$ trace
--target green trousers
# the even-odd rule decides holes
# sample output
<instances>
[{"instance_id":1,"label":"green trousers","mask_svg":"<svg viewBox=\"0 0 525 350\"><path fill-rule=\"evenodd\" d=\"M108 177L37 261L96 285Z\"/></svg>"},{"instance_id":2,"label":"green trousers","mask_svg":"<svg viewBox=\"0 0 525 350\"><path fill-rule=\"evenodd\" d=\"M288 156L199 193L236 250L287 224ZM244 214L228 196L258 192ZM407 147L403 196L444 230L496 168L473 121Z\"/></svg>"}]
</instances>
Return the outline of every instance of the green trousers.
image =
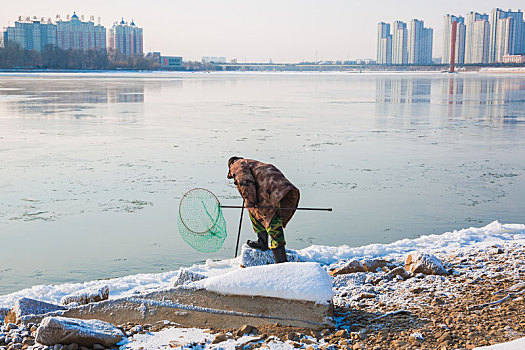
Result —
<instances>
[{"instance_id":1,"label":"green trousers","mask_svg":"<svg viewBox=\"0 0 525 350\"><path fill-rule=\"evenodd\" d=\"M269 227L267 228L250 213L249 212L250 219L252 223L253 228L256 234L264 233L269 234L270 238L270 249L274 249L280 246L284 246L286 243L284 237L284 232L282 224L282 219L280 215L276 212L272 218Z\"/></svg>"}]
</instances>

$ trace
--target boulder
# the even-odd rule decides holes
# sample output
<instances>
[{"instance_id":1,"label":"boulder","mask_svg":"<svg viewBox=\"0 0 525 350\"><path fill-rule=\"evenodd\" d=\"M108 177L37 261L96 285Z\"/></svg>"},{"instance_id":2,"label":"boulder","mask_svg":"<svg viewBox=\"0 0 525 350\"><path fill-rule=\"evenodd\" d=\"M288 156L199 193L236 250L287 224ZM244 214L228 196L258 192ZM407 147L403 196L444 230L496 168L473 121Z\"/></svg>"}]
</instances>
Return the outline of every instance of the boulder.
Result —
<instances>
[{"instance_id":1,"label":"boulder","mask_svg":"<svg viewBox=\"0 0 525 350\"><path fill-rule=\"evenodd\" d=\"M20 320L20 317L24 316L33 315L40 315L52 312L63 310L67 310L66 307L45 302L33 299L27 298L21 298L16 301L14 306L12 310L8 313L4 319L4 324L13 323L17 324Z\"/></svg>"},{"instance_id":2,"label":"boulder","mask_svg":"<svg viewBox=\"0 0 525 350\"><path fill-rule=\"evenodd\" d=\"M92 347L96 344L100 344L106 347L113 347L126 336L121 330L109 323L98 320L84 320L72 318L60 317L45 317L42 321L36 332L36 342L46 345L65 344L77 344L81 346Z\"/></svg>"},{"instance_id":3,"label":"boulder","mask_svg":"<svg viewBox=\"0 0 525 350\"><path fill-rule=\"evenodd\" d=\"M237 330L236 335L240 337L241 336L253 334L253 335L257 335L258 333L258 331L256 327L249 325L243 325L242 327Z\"/></svg>"},{"instance_id":4,"label":"boulder","mask_svg":"<svg viewBox=\"0 0 525 350\"><path fill-rule=\"evenodd\" d=\"M409 279L409 273L402 265L391 270L390 273L396 276L400 276L403 280L406 280L408 277Z\"/></svg>"},{"instance_id":5,"label":"boulder","mask_svg":"<svg viewBox=\"0 0 525 350\"><path fill-rule=\"evenodd\" d=\"M377 270L387 266L389 267L393 265L389 262L383 259L367 259L362 262L365 272L376 272Z\"/></svg>"},{"instance_id":6,"label":"boulder","mask_svg":"<svg viewBox=\"0 0 525 350\"><path fill-rule=\"evenodd\" d=\"M356 260L350 260L341 267L337 268L333 270L328 273L332 276L335 276L343 274L355 273L360 272L365 272L365 269L363 265L360 261Z\"/></svg>"},{"instance_id":7,"label":"boulder","mask_svg":"<svg viewBox=\"0 0 525 350\"><path fill-rule=\"evenodd\" d=\"M216 334L214 339L211 344L217 344L225 341L228 340L228 336L224 333L218 333L220 334Z\"/></svg>"},{"instance_id":8,"label":"boulder","mask_svg":"<svg viewBox=\"0 0 525 350\"><path fill-rule=\"evenodd\" d=\"M407 257L405 263L405 269L413 274L422 273L426 275L444 275L448 274L442 263L440 259L435 256L431 254L424 253L418 252L411 252Z\"/></svg>"},{"instance_id":9,"label":"boulder","mask_svg":"<svg viewBox=\"0 0 525 350\"><path fill-rule=\"evenodd\" d=\"M0 307L0 324L2 323L5 317L6 317L10 310L9 308Z\"/></svg>"},{"instance_id":10,"label":"boulder","mask_svg":"<svg viewBox=\"0 0 525 350\"><path fill-rule=\"evenodd\" d=\"M245 267L260 266L265 265L274 264L275 262L272 251L270 249L263 251L258 249L254 249L250 247L246 244L242 245L241 257L241 261L240 266L244 268ZM298 262L299 260L298 256L296 252L292 250L286 250L288 262Z\"/></svg>"},{"instance_id":11,"label":"boulder","mask_svg":"<svg viewBox=\"0 0 525 350\"><path fill-rule=\"evenodd\" d=\"M383 259L366 259L362 261L356 260L354 259L347 262L341 267L335 269L330 272L330 275L335 276L343 274L355 273L360 272L374 272L385 267L389 267L390 268L394 266L392 263Z\"/></svg>"},{"instance_id":12,"label":"boulder","mask_svg":"<svg viewBox=\"0 0 525 350\"><path fill-rule=\"evenodd\" d=\"M109 299L109 287L110 286L106 285L101 287L89 288L78 291L71 294L63 297L60 302L61 305L66 305L74 303L78 305L83 305L88 304L94 302L98 302Z\"/></svg>"},{"instance_id":13,"label":"boulder","mask_svg":"<svg viewBox=\"0 0 525 350\"><path fill-rule=\"evenodd\" d=\"M207 278L204 275L187 270L189 269L181 268L179 271L175 281L174 284L175 288L177 286L186 284L192 282L201 280Z\"/></svg>"}]
</instances>

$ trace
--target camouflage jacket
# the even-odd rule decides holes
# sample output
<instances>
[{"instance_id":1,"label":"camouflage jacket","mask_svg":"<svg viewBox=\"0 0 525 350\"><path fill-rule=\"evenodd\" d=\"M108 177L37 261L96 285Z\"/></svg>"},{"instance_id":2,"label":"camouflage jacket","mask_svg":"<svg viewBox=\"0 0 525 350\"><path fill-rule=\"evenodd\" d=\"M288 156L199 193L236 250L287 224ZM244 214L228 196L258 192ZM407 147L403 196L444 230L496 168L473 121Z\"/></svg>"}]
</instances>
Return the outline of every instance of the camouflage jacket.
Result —
<instances>
[{"instance_id":1,"label":"camouflage jacket","mask_svg":"<svg viewBox=\"0 0 525 350\"><path fill-rule=\"evenodd\" d=\"M294 214L298 205L300 197L300 192L275 166L250 159L239 159L232 164L227 177L234 180L235 185L243 198L247 207L252 207L256 205L258 207L248 209L255 218L262 222L265 227L269 227L272 218L277 210L263 207L276 207L280 205L283 208L293 208L291 209L280 209L279 213L283 220L283 227L285 227Z\"/></svg>"}]
</instances>

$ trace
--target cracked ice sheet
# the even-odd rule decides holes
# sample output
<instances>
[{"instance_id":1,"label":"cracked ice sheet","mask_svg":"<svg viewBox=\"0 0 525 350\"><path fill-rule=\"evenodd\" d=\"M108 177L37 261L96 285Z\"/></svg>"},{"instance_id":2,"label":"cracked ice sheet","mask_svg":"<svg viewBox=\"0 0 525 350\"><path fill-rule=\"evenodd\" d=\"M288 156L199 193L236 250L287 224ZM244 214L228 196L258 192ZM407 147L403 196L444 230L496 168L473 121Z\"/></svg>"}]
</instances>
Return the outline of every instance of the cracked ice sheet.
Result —
<instances>
[{"instance_id":1,"label":"cracked ice sheet","mask_svg":"<svg viewBox=\"0 0 525 350\"><path fill-rule=\"evenodd\" d=\"M214 334L207 333L206 330L195 328L167 328L157 332L142 334L135 334L132 338L128 338L128 342L119 348L121 350L137 350L141 349L154 350L171 349L175 348L180 349L212 349L235 350L236 346L258 338L254 336L244 336L236 340L232 339L216 344L211 344L211 341L215 338ZM290 347L275 347L275 349L290 349Z\"/></svg>"}]
</instances>

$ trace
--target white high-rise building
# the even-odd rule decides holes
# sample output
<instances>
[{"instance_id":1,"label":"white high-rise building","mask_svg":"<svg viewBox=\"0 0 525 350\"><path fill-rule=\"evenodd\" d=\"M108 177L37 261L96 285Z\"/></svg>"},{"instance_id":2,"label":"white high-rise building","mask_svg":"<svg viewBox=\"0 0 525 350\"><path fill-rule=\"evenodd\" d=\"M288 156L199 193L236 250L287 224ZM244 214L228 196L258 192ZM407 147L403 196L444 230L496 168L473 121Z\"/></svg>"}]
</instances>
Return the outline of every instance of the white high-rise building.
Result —
<instances>
[{"instance_id":1,"label":"white high-rise building","mask_svg":"<svg viewBox=\"0 0 525 350\"><path fill-rule=\"evenodd\" d=\"M18 45L21 49L28 50L42 51L47 45L56 45L57 41L57 29L56 25L52 24L50 19L45 20L44 18L40 19L27 17L23 20L21 16L17 22L16 20L14 27L7 27L3 35L4 46L7 47L11 45Z\"/></svg>"},{"instance_id":2,"label":"white high-rise building","mask_svg":"<svg viewBox=\"0 0 525 350\"><path fill-rule=\"evenodd\" d=\"M432 64L433 31L432 28L425 28L423 21L415 19L410 22L408 35L409 39L408 42L408 64Z\"/></svg>"},{"instance_id":3,"label":"white high-rise building","mask_svg":"<svg viewBox=\"0 0 525 350\"><path fill-rule=\"evenodd\" d=\"M433 48L433 29L424 27L423 30L422 44L421 53L421 57L422 59L421 64L432 64L433 62L432 58Z\"/></svg>"},{"instance_id":4,"label":"white high-rise building","mask_svg":"<svg viewBox=\"0 0 525 350\"><path fill-rule=\"evenodd\" d=\"M474 25L474 34L472 45L472 63L482 63L484 64L489 62L489 54L490 32L490 22L482 20L480 21L476 21Z\"/></svg>"},{"instance_id":5,"label":"white high-rise building","mask_svg":"<svg viewBox=\"0 0 525 350\"><path fill-rule=\"evenodd\" d=\"M408 32L406 23L399 21L394 21L392 29L392 64L408 64Z\"/></svg>"},{"instance_id":6,"label":"white high-rise building","mask_svg":"<svg viewBox=\"0 0 525 350\"><path fill-rule=\"evenodd\" d=\"M489 54L488 62L491 63L498 62L502 62L503 56L510 55L516 55L525 54L525 26L523 20L523 13L519 10L514 12L510 10L506 11L497 8L492 10L491 15Z\"/></svg>"},{"instance_id":7,"label":"white high-rise building","mask_svg":"<svg viewBox=\"0 0 525 350\"><path fill-rule=\"evenodd\" d=\"M102 50L106 50L106 28L98 24L95 25L93 16L89 21L84 21L83 16L80 19L75 13L66 21L61 20L57 21L57 27L56 31L57 35L57 46L64 50L72 49L79 50L92 50L90 49Z\"/></svg>"},{"instance_id":8,"label":"white high-rise building","mask_svg":"<svg viewBox=\"0 0 525 350\"><path fill-rule=\"evenodd\" d=\"M503 62L503 57L511 54L512 26L513 22L512 18L505 18L500 20L499 18L495 35L494 50L494 62Z\"/></svg>"},{"instance_id":9,"label":"white high-rise building","mask_svg":"<svg viewBox=\"0 0 525 350\"><path fill-rule=\"evenodd\" d=\"M126 23L123 19L119 22L115 22L113 26L109 31L109 48L118 51L128 56L141 55L143 54L143 29L136 26L132 19L131 23Z\"/></svg>"},{"instance_id":10,"label":"white high-rise building","mask_svg":"<svg viewBox=\"0 0 525 350\"><path fill-rule=\"evenodd\" d=\"M377 64L392 64L392 36L390 33L390 24L382 22L381 21L378 25L377 53Z\"/></svg>"},{"instance_id":11,"label":"white high-rise building","mask_svg":"<svg viewBox=\"0 0 525 350\"><path fill-rule=\"evenodd\" d=\"M419 50L420 42L422 38L423 26L423 21L418 20L414 19L410 21L409 27L409 31L408 36L409 36L408 45L408 64L416 64L420 63Z\"/></svg>"},{"instance_id":12,"label":"white high-rise building","mask_svg":"<svg viewBox=\"0 0 525 350\"><path fill-rule=\"evenodd\" d=\"M460 16L456 16L448 14L444 16L443 37L442 64L449 64L451 60L452 27L453 26L453 22L457 22L456 29L455 54L455 63L464 63L465 59L465 45L466 27L464 23L464 18Z\"/></svg>"},{"instance_id":13,"label":"white high-rise building","mask_svg":"<svg viewBox=\"0 0 525 350\"><path fill-rule=\"evenodd\" d=\"M465 63L470 64L487 63L488 61L490 31L489 18L488 14L480 14L475 12L471 12L466 15L466 25L465 48Z\"/></svg>"}]
</instances>

